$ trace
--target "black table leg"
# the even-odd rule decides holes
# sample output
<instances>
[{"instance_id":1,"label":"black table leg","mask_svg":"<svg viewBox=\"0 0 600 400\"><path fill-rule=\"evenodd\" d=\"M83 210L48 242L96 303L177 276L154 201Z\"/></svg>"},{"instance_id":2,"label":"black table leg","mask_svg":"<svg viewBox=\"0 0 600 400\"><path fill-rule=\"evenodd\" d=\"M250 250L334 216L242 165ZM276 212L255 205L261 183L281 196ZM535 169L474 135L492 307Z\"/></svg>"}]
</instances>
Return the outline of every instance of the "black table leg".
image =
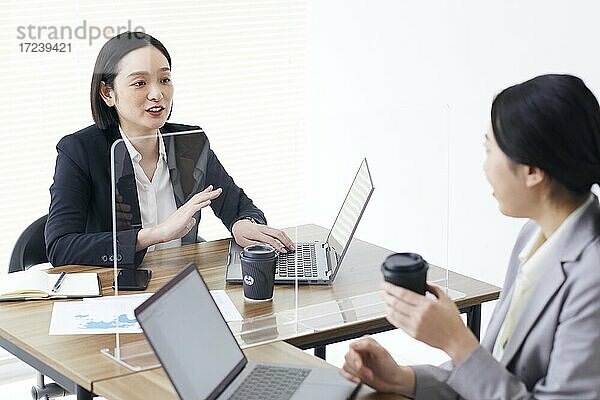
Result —
<instances>
[{"instance_id":1,"label":"black table leg","mask_svg":"<svg viewBox=\"0 0 600 400\"><path fill-rule=\"evenodd\" d=\"M326 346L324 345L322 346L318 346L314 348L314 355L324 360L326 360Z\"/></svg>"},{"instance_id":2,"label":"black table leg","mask_svg":"<svg viewBox=\"0 0 600 400\"><path fill-rule=\"evenodd\" d=\"M92 393L82 387L78 385L77 384L76 396L77 400L92 400L93 398L94 397Z\"/></svg>"},{"instance_id":3,"label":"black table leg","mask_svg":"<svg viewBox=\"0 0 600 400\"><path fill-rule=\"evenodd\" d=\"M461 310L461 312L465 312L467 315L467 324L478 340L480 339L481 314L481 305L479 304L477 305L471 306Z\"/></svg>"}]
</instances>

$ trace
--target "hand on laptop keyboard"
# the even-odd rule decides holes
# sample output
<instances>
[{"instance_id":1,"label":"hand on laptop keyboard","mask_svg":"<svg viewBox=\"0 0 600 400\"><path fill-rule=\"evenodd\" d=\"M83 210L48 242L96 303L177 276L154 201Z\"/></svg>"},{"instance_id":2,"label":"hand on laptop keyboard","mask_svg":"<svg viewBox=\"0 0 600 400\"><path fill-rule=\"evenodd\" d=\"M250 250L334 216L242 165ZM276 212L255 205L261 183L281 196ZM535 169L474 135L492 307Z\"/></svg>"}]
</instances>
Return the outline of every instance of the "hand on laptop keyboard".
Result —
<instances>
[{"instance_id":1,"label":"hand on laptop keyboard","mask_svg":"<svg viewBox=\"0 0 600 400\"><path fill-rule=\"evenodd\" d=\"M265 225L258 224L248 219L241 219L234 223L232 229L232 233L236 242L243 247L254 244L263 243L271 245L278 251L282 253L286 253L289 251L295 251L295 247L294 243L285 232Z\"/></svg>"}]
</instances>

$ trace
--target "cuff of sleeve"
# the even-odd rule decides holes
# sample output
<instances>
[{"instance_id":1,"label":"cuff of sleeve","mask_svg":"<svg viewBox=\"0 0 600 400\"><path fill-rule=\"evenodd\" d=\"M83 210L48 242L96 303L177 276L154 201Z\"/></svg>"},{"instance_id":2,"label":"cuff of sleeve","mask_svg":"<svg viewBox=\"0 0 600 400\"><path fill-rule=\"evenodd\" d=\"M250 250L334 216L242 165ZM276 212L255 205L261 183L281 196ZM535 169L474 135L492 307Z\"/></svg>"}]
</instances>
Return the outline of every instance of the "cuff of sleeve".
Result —
<instances>
[{"instance_id":1,"label":"cuff of sleeve","mask_svg":"<svg viewBox=\"0 0 600 400\"><path fill-rule=\"evenodd\" d=\"M137 268L141 263L146 253L146 249L136 252L137 238L138 233L142 228L134 229L125 231L117 232L117 254L119 265L125 268Z\"/></svg>"},{"instance_id":2,"label":"cuff of sleeve","mask_svg":"<svg viewBox=\"0 0 600 400\"><path fill-rule=\"evenodd\" d=\"M446 363L439 367L428 365L421 365L411 366L415 375L415 399L456 399L457 395L446 383L451 374L452 363Z\"/></svg>"},{"instance_id":3,"label":"cuff of sleeve","mask_svg":"<svg viewBox=\"0 0 600 400\"><path fill-rule=\"evenodd\" d=\"M484 348L480 345L461 363L456 365L447 381L448 385L463 397L468 398L496 398L498 394L499 377L507 372L503 366L495 360L491 354ZM490 381L484 378L487 376L494 376L494 384L490 385ZM477 380L472 378L477 376Z\"/></svg>"},{"instance_id":4,"label":"cuff of sleeve","mask_svg":"<svg viewBox=\"0 0 600 400\"><path fill-rule=\"evenodd\" d=\"M234 221L229 229L230 233L232 231L233 225L237 222L241 220L249 220L254 223L264 225L266 225L266 220L262 217L258 215L243 215L241 216L240 216L236 219Z\"/></svg>"}]
</instances>

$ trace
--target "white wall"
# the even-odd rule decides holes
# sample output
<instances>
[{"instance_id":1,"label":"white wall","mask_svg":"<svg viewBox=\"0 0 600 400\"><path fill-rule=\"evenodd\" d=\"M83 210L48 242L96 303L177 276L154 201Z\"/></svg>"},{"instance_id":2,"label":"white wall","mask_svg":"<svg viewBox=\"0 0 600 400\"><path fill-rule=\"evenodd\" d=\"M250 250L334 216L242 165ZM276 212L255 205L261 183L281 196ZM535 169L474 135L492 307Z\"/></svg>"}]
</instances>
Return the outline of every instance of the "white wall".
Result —
<instances>
[{"instance_id":1,"label":"white wall","mask_svg":"<svg viewBox=\"0 0 600 400\"><path fill-rule=\"evenodd\" d=\"M449 265L451 269L498 285L502 283L507 259L522 221L504 217L499 212L481 168L484 156L482 144L493 96L503 88L542 73L569 73L581 76L596 94L600 94L600 56L597 50L599 2L531 1L386 1L330 0L309 2L309 59L307 81L307 147L306 162L309 179L306 191L320 193L309 197L308 207L316 221L326 226L330 225L361 156L366 154L371 162L376 191L357 235L396 250L417 250L432 262ZM328 145L331 155L316 146L323 143ZM319 175L322 169L331 173Z\"/></svg>"}]
</instances>

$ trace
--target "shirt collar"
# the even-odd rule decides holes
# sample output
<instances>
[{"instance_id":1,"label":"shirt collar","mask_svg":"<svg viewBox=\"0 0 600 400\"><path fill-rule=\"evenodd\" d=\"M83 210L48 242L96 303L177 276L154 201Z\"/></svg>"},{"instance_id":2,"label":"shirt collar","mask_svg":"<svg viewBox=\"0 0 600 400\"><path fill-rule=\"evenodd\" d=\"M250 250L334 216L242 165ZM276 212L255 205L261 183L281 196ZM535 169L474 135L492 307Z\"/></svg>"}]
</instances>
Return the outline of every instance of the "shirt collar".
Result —
<instances>
[{"instance_id":1,"label":"shirt collar","mask_svg":"<svg viewBox=\"0 0 600 400\"><path fill-rule=\"evenodd\" d=\"M158 133L159 147L159 158L166 162L167 159L165 145L163 137L161 132L159 129Z\"/></svg>"},{"instance_id":2,"label":"shirt collar","mask_svg":"<svg viewBox=\"0 0 600 400\"><path fill-rule=\"evenodd\" d=\"M589 204L597 198L593 195L590 195L588 199L569 215L542 245L538 250L540 250L544 247L549 247L554 246L554 243L558 242L563 232L579 218ZM529 259L532 255L532 251L542 234L540 226L538 227L527 243L519 254L518 257L521 263L523 263Z\"/></svg>"},{"instance_id":3,"label":"shirt collar","mask_svg":"<svg viewBox=\"0 0 600 400\"><path fill-rule=\"evenodd\" d=\"M139 163L142 158L142 156L135 148L127 136L122 130L119 125L119 131L128 151L133 162ZM166 162L167 159L165 146L163 137L161 132L159 128L158 132L159 148L159 158Z\"/></svg>"}]
</instances>

